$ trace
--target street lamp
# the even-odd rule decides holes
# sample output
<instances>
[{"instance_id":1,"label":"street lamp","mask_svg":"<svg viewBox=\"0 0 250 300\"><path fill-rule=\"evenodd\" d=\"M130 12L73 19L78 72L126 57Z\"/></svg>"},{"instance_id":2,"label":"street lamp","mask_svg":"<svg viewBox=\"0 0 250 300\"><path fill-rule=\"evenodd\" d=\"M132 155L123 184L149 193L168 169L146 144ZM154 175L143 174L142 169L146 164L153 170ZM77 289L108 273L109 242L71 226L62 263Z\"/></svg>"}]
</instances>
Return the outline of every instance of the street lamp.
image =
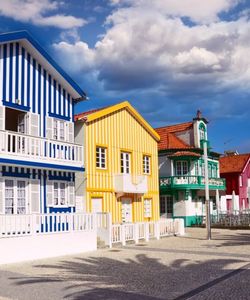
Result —
<instances>
[{"instance_id":1,"label":"street lamp","mask_svg":"<svg viewBox=\"0 0 250 300\"><path fill-rule=\"evenodd\" d=\"M209 192L209 188L208 171L208 164L207 147L207 140L204 140L203 143L204 158L205 172L205 194L206 212L206 220L207 236L207 240L211 240L211 230L210 213L210 207Z\"/></svg>"}]
</instances>

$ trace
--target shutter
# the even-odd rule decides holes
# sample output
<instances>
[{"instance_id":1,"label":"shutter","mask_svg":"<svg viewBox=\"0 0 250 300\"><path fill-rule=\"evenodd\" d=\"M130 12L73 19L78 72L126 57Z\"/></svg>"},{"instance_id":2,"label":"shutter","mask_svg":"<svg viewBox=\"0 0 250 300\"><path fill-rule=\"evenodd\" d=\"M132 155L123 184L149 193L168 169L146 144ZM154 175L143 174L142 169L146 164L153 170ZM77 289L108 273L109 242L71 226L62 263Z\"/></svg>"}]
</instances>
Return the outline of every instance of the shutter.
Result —
<instances>
[{"instance_id":1,"label":"shutter","mask_svg":"<svg viewBox=\"0 0 250 300\"><path fill-rule=\"evenodd\" d=\"M29 113L29 134L32 136L39 136L39 115L34 113Z\"/></svg>"},{"instance_id":2,"label":"shutter","mask_svg":"<svg viewBox=\"0 0 250 300\"><path fill-rule=\"evenodd\" d=\"M68 126L68 140L70 143L74 143L74 123L71 122L67 124Z\"/></svg>"},{"instance_id":3,"label":"shutter","mask_svg":"<svg viewBox=\"0 0 250 300\"><path fill-rule=\"evenodd\" d=\"M53 118L49 117L46 117L46 136L48 139L52 139L53 135Z\"/></svg>"},{"instance_id":4,"label":"shutter","mask_svg":"<svg viewBox=\"0 0 250 300\"><path fill-rule=\"evenodd\" d=\"M75 206L75 186L74 182L69 182L68 185L68 206Z\"/></svg>"},{"instance_id":5,"label":"shutter","mask_svg":"<svg viewBox=\"0 0 250 300\"><path fill-rule=\"evenodd\" d=\"M53 206L53 186L54 182L52 181L47 181L47 185L46 188L47 186L46 195L46 202L48 207L51 206Z\"/></svg>"},{"instance_id":6,"label":"shutter","mask_svg":"<svg viewBox=\"0 0 250 300\"><path fill-rule=\"evenodd\" d=\"M0 214L4 214L4 182L3 178L0 178Z\"/></svg>"},{"instance_id":7,"label":"shutter","mask_svg":"<svg viewBox=\"0 0 250 300\"><path fill-rule=\"evenodd\" d=\"M4 130L5 128L5 107L0 105L0 130Z\"/></svg>"},{"instance_id":8,"label":"shutter","mask_svg":"<svg viewBox=\"0 0 250 300\"><path fill-rule=\"evenodd\" d=\"M33 213L40 213L40 181L35 179L30 181L30 208L31 206L30 212Z\"/></svg>"}]
</instances>

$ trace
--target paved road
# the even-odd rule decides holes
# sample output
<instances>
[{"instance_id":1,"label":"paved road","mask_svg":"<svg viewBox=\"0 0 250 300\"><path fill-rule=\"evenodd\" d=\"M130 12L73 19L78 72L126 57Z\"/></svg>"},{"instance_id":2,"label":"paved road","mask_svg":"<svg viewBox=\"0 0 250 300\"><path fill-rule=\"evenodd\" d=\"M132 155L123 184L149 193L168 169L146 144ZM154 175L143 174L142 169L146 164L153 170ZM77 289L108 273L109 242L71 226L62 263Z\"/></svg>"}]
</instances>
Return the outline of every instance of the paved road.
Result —
<instances>
[{"instance_id":1,"label":"paved road","mask_svg":"<svg viewBox=\"0 0 250 300\"><path fill-rule=\"evenodd\" d=\"M209 241L205 240L206 233L205 229L189 229L185 237L168 237L158 241L154 240L148 243L132 244L122 248L102 249L94 252L71 257L63 257L56 259L50 259L20 264L0 266L0 299L40 300L59 299L83 299L92 300L107 299L111 300L120 299L144 300L173 299L250 299L250 231L234 231L214 229L212 233L213 240Z\"/></svg>"}]
</instances>

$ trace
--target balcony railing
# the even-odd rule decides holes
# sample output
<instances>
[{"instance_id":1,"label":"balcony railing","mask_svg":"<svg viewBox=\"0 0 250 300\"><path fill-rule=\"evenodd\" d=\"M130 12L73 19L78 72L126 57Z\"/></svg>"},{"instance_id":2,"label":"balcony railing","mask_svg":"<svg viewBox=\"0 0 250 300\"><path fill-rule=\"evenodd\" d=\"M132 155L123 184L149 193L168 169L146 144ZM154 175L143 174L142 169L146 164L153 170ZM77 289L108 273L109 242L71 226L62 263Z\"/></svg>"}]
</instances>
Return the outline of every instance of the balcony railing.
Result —
<instances>
[{"instance_id":1,"label":"balcony railing","mask_svg":"<svg viewBox=\"0 0 250 300\"><path fill-rule=\"evenodd\" d=\"M83 167L83 146L70 143L62 141L52 140L45 138L31 136L15 132L7 131L0 131L0 152L1 158L27 160L31 160L37 162L51 163L56 164L56 163L78 167Z\"/></svg>"},{"instance_id":2,"label":"balcony railing","mask_svg":"<svg viewBox=\"0 0 250 300\"><path fill-rule=\"evenodd\" d=\"M122 193L132 193L143 194L148 192L147 177L146 175L141 175L123 174L118 174L114 175L114 184L115 192Z\"/></svg>"},{"instance_id":3,"label":"balcony railing","mask_svg":"<svg viewBox=\"0 0 250 300\"><path fill-rule=\"evenodd\" d=\"M178 189L182 188L195 189L205 188L205 178L202 176L170 176L168 177L164 177L160 178L160 189ZM211 189L215 189L224 190L225 188L225 179L221 178L209 178L209 188Z\"/></svg>"}]
</instances>

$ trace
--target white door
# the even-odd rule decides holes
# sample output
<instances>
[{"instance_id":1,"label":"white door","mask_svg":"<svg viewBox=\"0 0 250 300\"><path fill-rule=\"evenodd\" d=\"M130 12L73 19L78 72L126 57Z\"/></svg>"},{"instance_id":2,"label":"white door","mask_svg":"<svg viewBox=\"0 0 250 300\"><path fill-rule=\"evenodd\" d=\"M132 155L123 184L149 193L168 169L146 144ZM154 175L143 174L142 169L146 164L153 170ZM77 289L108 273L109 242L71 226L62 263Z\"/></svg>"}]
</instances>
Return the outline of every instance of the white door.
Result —
<instances>
[{"instance_id":1,"label":"white door","mask_svg":"<svg viewBox=\"0 0 250 300\"><path fill-rule=\"evenodd\" d=\"M92 198L92 213L97 213L102 212L102 198Z\"/></svg>"},{"instance_id":2,"label":"white door","mask_svg":"<svg viewBox=\"0 0 250 300\"><path fill-rule=\"evenodd\" d=\"M132 221L132 200L129 198L123 198L122 201L122 222L127 223L131 223Z\"/></svg>"}]
</instances>

